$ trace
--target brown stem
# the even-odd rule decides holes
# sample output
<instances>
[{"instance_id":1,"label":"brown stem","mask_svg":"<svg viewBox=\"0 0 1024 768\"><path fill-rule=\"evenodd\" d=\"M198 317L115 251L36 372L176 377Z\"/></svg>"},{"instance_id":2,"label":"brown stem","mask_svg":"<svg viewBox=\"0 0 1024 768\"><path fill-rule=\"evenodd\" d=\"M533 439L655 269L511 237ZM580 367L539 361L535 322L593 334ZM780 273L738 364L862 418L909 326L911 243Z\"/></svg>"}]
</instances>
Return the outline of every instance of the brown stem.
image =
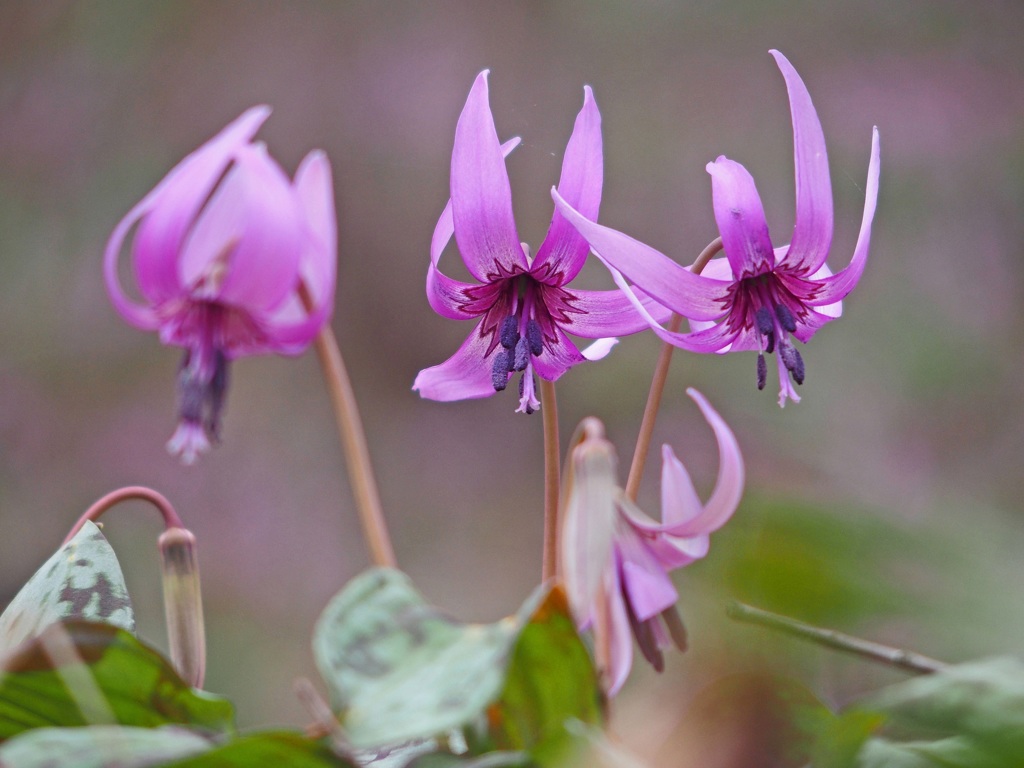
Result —
<instances>
[{"instance_id":1,"label":"brown stem","mask_svg":"<svg viewBox=\"0 0 1024 768\"><path fill-rule=\"evenodd\" d=\"M384 516L365 436L354 393L336 338L329 323L325 323L315 339L315 346L334 411L351 484L364 534L374 563L379 566L396 567L396 560ZM299 294L308 312L312 307L312 298L306 286L301 284Z\"/></svg>"},{"instance_id":2,"label":"brown stem","mask_svg":"<svg viewBox=\"0 0 1024 768\"><path fill-rule=\"evenodd\" d=\"M542 576L543 581L558 577L558 541L560 521L559 516L560 470L558 413L555 386L554 382L541 378L540 383L542 406L545 472L544 470L544 503L545 515L543 545Z\"/></svg>"},{"instance_id":3,"label":"brown stem","mask_svg":"<svg viewBox=\"0 0 1024 768\"><path fill-rule=\"evenodd\" d=\"M664 341L655 369L625 489L627 496L635 502L644 470L656 419L668 374L674 346ZM722 239L718 237L707 245L690 268L694 274L700 274L710 259L722 249ZM673 313L667 330L673 333L678 332L682 319L680 315Z\"/></svg>"},{"instance_id":4,"label":"brown stem","mask_svg":"<svg viewBox=\"0 0 1024 768\"><path fill-rule=\"evenodd\" d=\"M815 627L795 619L734 601L727 608L727 615L735 620L755 624L814 642L818 644L902 669L915 674L927 674L947 668L947 664L920 654L862 639L833 630Z\"/></svg>"},{"instance_id":5,"label":"brown stem","mask_svg":"<svg viewBox=\"0 0 1024 768\"><path fill-rule=\"evenodd\" d=\"M81 529L86 521L97 521L107 510L123 501L132 500L140 500L149 502L159 511L164 521L165 529L178 528L184 527L180 518L167 498L154 490L143 486L126 486L105 495L91 505L76 522L62 544L67 544Z\"/></svg>"}]
</instances>

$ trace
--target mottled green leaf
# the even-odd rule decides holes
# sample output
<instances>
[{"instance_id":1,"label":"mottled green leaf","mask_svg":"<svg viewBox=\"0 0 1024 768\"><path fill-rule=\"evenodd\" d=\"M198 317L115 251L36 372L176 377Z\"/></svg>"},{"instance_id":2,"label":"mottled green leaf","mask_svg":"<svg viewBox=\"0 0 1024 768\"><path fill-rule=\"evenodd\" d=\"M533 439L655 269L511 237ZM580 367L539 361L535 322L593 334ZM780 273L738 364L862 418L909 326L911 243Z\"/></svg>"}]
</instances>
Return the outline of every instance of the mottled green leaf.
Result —
<instances>
[{"instance_id":1,"label":"mottled green leaf","mask_svg":"<svg viewBox=\"0 0 1024 768\"><path fill-rule=\"evenodd\" d=\"M326 744L312 740L298 733L282 731L274 731L248 734L236 737L224 744L197 756L165 764L167 768L260 768L280 766L290 768L357 768L357 764L335 754Z\"/></svg>"},{"instance_id":2,"label":"mottled green leaf","mask_svg":"<svg viewBox=\"0 0 1024 768\"><path fill-rule=\"evenodd\" d=\"M981 750L966 737L951 737L930 742L893 743L880 739L871 739L866 743L858 756L855 768L1019 768L1024 762L1019 755L1001 758Z\"/></svg>"},{"instance_id":3,"label":"mottled green leaf","mask_svg":"<svg viewBox=\"0 0 1024 768\"><path fill-rule=\"evenodd\" d=\"M567 718L596 723L601 713L596 674L571 619L561 592L539 591L526 602L517 615L489 625L463 624L425 603L404 574L390 569L374 569L354 579L325 609L314 634L314 653L345 731L356 748L367 748L462 731L470 742L470 753L500 749L529 751L535 759L549 760L563 751L569 739L563 728Z\"/></svg>"},{"instance_id":4,"label":"mottled green leaf","mask_svg":"<svg viewBox=\"0 0 1024 768\"><path fill-rule=\"evenodd\" d=\"M27 639L35 636L45 627L64 618L83 619L108 623L135 632L135 620L124 578L114 551L96 525L88 520L73 539L59 549L29 580L0 616L0 655Z\"/></svg>"},{"instance_id":5,"label":"mottled green leaf","mask_svg":"<svg viewBox=\"0 0 1024 768\"><path fill-rule=\"evenodd\" d=\"M219 745L199 734L179 726L165 726L153 729L124 726L92 726L75 728L42 728L27 732L0 746L0 768L62 768L71 764L78 768L261 768L268 766L287 766L291 768L355 768L356 764L337 756L325 745L297 733L285 732L267 732L239 736Z\"/></svg>"},{"instance_id":6,"label":"mottled green leaf","mask_svg":"<svg viewBox=\"0 0 1024 768\"><path fill-rule=\"evenodd\" d=\"M210 748L210 742L201 736L180 727L143 728L107 725L84 728L41 728L26 732L0 745L0 767L21 768L58 768L72 764L77 768L148 768L204 752Z\"/></svg>"},{"instance_id":7,"label":"mottled green leaf","mask_svg":"<svg viewBox=\"0 0 1024 768\"><path fill-rule=\"evenodd\" d=\"M226 700L191 688L180 678L167 660L124 630L105 624L77 621L69 621L50 625L36 638L24 644L4 659L0 671L0 742L29 729L50 726L76 726L94 724L115 724L149 727L171 724L184 724L213 733L231 732L234 708Z\"/></svg>"}]
</instances>

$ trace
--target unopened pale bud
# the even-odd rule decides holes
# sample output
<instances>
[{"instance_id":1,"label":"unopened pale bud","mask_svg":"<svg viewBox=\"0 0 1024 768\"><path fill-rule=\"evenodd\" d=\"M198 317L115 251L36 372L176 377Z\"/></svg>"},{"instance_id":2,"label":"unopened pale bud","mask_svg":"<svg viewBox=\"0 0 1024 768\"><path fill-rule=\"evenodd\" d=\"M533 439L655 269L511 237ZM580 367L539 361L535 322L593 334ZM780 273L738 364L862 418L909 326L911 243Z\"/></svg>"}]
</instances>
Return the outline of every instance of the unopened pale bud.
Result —
<instances>
[{"instance_id":1,"label":"unopened pale bud","mask_svg":"<svg viewBox=\"0 0 1024 768\"><path fill-rule=\"evenodd\" d=\"M158 543L161 556L165 612L171 659L174 666L184 681L197 688L201 688L204 680L206 654L204 620L201 595L200 578L195 536L189 531L180 527L168 528L159 538Z\"/></svg>"}]
</instances>

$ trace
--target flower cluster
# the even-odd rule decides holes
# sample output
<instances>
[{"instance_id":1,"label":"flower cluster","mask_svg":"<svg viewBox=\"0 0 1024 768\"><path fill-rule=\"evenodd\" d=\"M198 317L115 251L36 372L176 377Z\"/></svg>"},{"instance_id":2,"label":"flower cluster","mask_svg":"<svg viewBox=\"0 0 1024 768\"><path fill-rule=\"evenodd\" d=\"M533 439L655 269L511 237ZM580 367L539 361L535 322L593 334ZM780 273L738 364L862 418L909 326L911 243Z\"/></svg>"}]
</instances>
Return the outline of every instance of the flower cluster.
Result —
<instances>
[{"instance_id":1,"label":"flower cluster","mask_svg":"<svg viewBox=\"0 0 1024 768\"><path fill-rule=\"evenodd\" d=\"M444 318L476 322L465 342L447 361L420 371L412 387L424 398L447 401L493 396L518 376L519 412L533 414L553 391L553 383L574 365L606 356L619 337L651 328L663 341L694 353L757 351L757 388L767 386L767 356L775 353L780 381L779 405L800 399L794 387L805 381L805 363L794 342L805 343L824 325L841 314L841 302L855 287L865 269L878 190L880 155L877 129L873 133L862 224L850 264L834 275L826 264L834 228L831 186L823 131L804 83L784 55L772 50L786 84L793 123L796 178L796 220L789 245L774 246L753 178L743 165L722 155L707 165L719 238L711 247L725 256L688 268L618 230L597 223L603 185L601 114L588 86L565 150L550 225L535 253L519 239L505 159L520 141L500 142L489 104L488 71L478 74L457 123L451 162L450 197L434 229L425 288L430 306ZM178 376L179 424L167 447L189 464L219 436L230 360L262 353L299 354L326 328L333 306L336 263L336 228L330 166L322 152L310 152L291 181L254 138L270 109L252 108L184 160L119 222L105 250L105 277L114 306L129 322L186 351ZM578 626L594 629L608 693L617 692L629 674L633 633L645 657L660 670L663 646L686 646L670 572L707 554L710 536L735 512L744 488L743 461L733 432L702 395L688 391L715 432L721 458L716 486L706 505L701 502L685 469L667 444L663 449L661 520L646 516L618 485L615 453L596 418L585 420L566 465L561 504L556 505L558 439L554 409L545 408L545 436L555 418L554 439L546 441L548 507L562 514L556 573L563 579ZM349 457L363 477L353 482L378 565L393 565L364 445ZM585 290L573 285L591 251L609 269L617 290ZM459 281L440 270L440 258L452 239L473 282ZM121 284L118 264L128 241L140 301L129 298ZM356 418L348 417L343 443L358 446ZM687 333L663 327L674 314L689 320ZM546 544L545 565L556 561L554 544ZM596 340L582 350L569 336Z\"/></svg>"}]
</instances>

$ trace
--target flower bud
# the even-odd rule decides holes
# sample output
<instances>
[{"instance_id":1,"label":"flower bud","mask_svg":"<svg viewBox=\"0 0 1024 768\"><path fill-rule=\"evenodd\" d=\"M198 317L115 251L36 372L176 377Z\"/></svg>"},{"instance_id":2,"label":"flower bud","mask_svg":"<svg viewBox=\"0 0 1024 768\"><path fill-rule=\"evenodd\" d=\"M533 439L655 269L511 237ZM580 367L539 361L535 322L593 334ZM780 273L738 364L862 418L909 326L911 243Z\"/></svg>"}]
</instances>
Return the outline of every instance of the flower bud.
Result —
<instances>
[{"instance_id":1,"label":"flower bud","mask_svg":"<svg viewBox=\"0 0 1024 768\"><path fill-rule=\"evenodd\" d=\"M204 622L198 561L195 536L184 527L170 527L158 539L161 561L166 621L172 663L185 682L194 687L201 688L204 680L206 655Z\"/></svg>"}]
</instances>

